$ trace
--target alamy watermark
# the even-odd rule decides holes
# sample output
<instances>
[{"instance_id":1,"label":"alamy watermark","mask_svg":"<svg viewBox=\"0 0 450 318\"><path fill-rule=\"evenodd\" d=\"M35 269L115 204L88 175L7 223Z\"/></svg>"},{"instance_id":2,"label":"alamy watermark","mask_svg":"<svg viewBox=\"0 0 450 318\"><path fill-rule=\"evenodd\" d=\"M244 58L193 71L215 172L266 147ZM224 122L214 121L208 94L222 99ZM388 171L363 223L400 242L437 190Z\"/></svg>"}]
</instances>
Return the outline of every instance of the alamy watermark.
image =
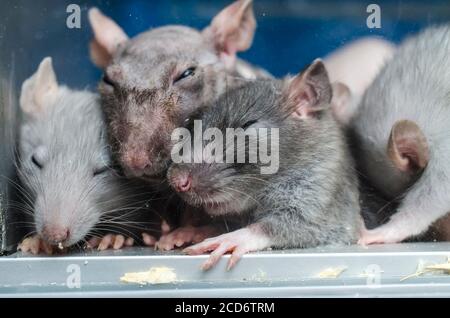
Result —
<instances>
[{"instance_id":1,"label":"alamy watermark","mask_svg":"<svg viewBox=\"0 0 450 318\"><path fill-rule=\"evenodd\" d=\"M177 163L256 163L261 164L260 174L273 174L277 172L279 168L279 128L248 128L244 130L243 128L226 128L224 137L222 130L215 128L208 128L203 131L203 125L201 120L194 120L193 137L191 131L185 128L177 128L173 130L171 137L172 142L175 143L171 152L172 162Z\"/></svg>"}]
</instances>

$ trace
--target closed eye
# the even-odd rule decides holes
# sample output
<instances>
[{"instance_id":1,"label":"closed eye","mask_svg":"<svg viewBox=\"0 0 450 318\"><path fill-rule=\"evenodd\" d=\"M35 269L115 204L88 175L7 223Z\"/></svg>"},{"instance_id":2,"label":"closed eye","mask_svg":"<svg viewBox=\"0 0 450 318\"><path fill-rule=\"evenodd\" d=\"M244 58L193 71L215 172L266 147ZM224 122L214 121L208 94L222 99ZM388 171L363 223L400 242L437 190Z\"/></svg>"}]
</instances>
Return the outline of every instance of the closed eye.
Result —
<instances>
[{"instance_id":1,"label":"closed eye","mask_svg":"<svg viewBox=\"0 0 450 318\"><path fill-rule=\"evenodd\" d=\"M93 174L94 176L94 177L102 174L108 171L110 169L108 168L110 167L106 166L95 170Z\"/></svg>"},{"instance_id":2,"label":"closed eye","mask_svg":"<svg viewBox=\"0 0 450 318\"><path fill-rule=\"evenodd\" d=\"M187 69L177 77L175 79L173 82L174 84L179 81L188 77L195 75L195 71L196 69L195 67L191 67Z\"/></svg>"},{"instance_id":3,"label":"closed eye","mask_svg":"<svg viewBox=\"0 0 450 318\"><path fill-rule=\"evenodd\" d=\"M256 121L258 120L251 120L249 121L248 121L241 127L245 130L246 129L252 125L258 122Z\"/></svg>"},{"instance_id":4,"label":"closed eye","mask_svg":"<svg viewBox=\"0 0 450 318\"><path fill-rule=\"evenodd\" d=\"M32 163L37 167L40 169L44 168L43 167L43 165L38 161L34 155L33 155L31 159Z\"/></svg>"},{"instance_id":5,"label":"closed eye","mask_svg":"<svg viewBox=\"0 0 450 318\"><path fill-rule=\"evenodd\" d=\"M102 81L106 84L112 87L115 87L116 84L109 78L107 74L104 74L102 78Z\"/></svg>"}]
</instances>

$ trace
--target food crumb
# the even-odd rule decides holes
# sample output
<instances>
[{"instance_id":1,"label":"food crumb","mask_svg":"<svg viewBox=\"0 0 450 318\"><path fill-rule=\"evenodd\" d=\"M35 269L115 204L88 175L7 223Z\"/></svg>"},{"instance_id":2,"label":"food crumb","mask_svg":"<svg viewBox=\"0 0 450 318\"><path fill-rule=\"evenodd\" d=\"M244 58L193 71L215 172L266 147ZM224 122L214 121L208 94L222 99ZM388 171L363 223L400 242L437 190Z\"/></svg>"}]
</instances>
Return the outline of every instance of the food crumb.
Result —
<instances>
[{"instance_id":1,"label":"food crumb","mask_svg":"<svg viewBox=\"0 0 450 318\"><path fill-rule=\"evenodd\" d=\"M130 283L135 283L143 285L150 284L164 284L171 283L176 281L176 274L172 268L164 267L152 267L149 271L141 272L137 272L125 273L120 279L121 282Z\"/></svg>"},{"instance_id":2,"label":"food crumb","mask_svg":"<svg viewBox=\"0 0 450 318\"><path fill-rule=\"evenodd\" d=\"M421 262L418 264L416 272L412 274L406 276L400 279L400 281L404 281L408 279L421 276L427 273L436 272L440 272L446 274L450 274L450 262L448 258L447 259L447 263L434 264L426 265Z\"/></svg>"},{"instance_id":3,"label":"food crumb","mask_svg":"<svg viewBox=\"0 0 450 318\"><path fill-rule=\"evenodd\" d=\"M338 278L347 268L346 266L342 266L340 267L332 268L328 268L320 272L317 276L320 278Z\"/></svg>"}]
</instances>

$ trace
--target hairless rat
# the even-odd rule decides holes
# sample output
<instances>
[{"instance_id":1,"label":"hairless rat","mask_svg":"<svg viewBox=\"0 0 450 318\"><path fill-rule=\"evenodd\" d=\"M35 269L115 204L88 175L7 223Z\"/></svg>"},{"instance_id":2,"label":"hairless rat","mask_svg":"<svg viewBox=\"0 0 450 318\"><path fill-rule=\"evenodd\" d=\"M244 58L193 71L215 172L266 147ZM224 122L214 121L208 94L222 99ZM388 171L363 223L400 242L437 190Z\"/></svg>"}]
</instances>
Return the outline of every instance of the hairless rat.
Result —
<instances>
[{"instance_id":1,"label":"hairless rat","mask_svg":"<svg viewBox=\"0 0 450 318\"><path fill-rule=\"evenodd\" d=\"M209 156L214 159L196 163L173 163L169 169L167 178L172 186L188 204L202 207L210 216L241 219L243 226L237 230L209 239L185 249L187 253L196 255L211 251L211 256L202 266L204 270L214 266L223 254L232 252L228 267L230 268L247 252L270 248L304 248L327 244L348 244L356 242L362 221L360 214L358 185L352 159L341 129L330 112L332 90L324 64L317 60L302 73L287 81L261 80L248 83L242 87L228 91L197 117L202 120L204 131L208 128L218 129L225 136L227 128L242 128L246 133L251 129L265 128L271 132L257 142L257 149L251 149L248 139L244 146L236 148L225 142L222 152L248 156L254 151L260 152L264 144L277 143L279 148L279 168L271 173L262 173L263 166L260 156L255 163L227 163L214 160L221 153L219 145ZM203 152L194 147L192 158L202 158ZM211 137L208 144L215 144L217 139ZM278 131L278 138L273 130Z\"/></svg>"},{"instance_id":2,"label":"hairless rat","mask_svg":"<svg viewBox=\"0 0 450 318\"><path fill-rule=\"evenodd\" d=\"M114 153L128 175L158 179L164 179L165 171L170 160L170 134L173 129L182 125L184 119L197 109L198 105L214 99L226 90L228 86L237 85L246 79L251 79L261 76L271 76L266 72L250 67L244 62L236 58L236 53L248 49L252 42L256 25L251 0L239 0L224 9L212 20L210 25L200 32L189 27L175 25L156 28L140 34L130 39L117 24L94 8L89 11L89 16L95 37L91 44L91 57L96 64L104 69L104 76L99 86Z\"/></svg>"},{"instance_id":3,"label":"hairless rat","mask_svg":"<svg viewBox=\"0 0 450 318\"><path fill-rule=\"evenodd\" d=\"M26 190L23 195L28 207L32 210L36 235L26 239L19 246L20 250L36 253L43 251L51 254L54 246L62 248L69 247L91 236L90 245L101 250L111 247L116 249L126 245L133 245L134 235L131 229L139 228L143 232L147 221L151 220L151 213L146 209L138 209L144 203L138 201L138 197L149 199L149 193L145 188L121 177L110 166L110 157L105 135L105 128L98 95L85 91L75 91L63 86L58 85L50 58L45 58L41 63L36 73L23 83L20 99L20 105L24 115L20 131L18 172ZM144 234L144 241L148 244L154 243L155 239L148 234ZM108 233L112 231L119 234L108 234L99 238L100 233ZM147 217L137 217L137 214L143 214Z\"/></svg>"},{"instance_id":4,"label":"hairless rat","mask_svg":"<svg viewBox=\"0 0 450 318\"><path fill-rule=\"evenodd\" d=\"M447 162L450 152L450 141L448 133L448 119L450 115L450 58L450 26L430 27L419 34L404 41L399 47L392 60L388 62L366 92L351 121L349 128L355 143L356 153L362 173L388 198L400 200L400 206L387 223L375 229L364 231L360 240L361 244L400 242L408 238L424 233L431 224L447 214L450 210L450 200L447 195L450 190L450 173Z\"/></svg>"}]
</instances>

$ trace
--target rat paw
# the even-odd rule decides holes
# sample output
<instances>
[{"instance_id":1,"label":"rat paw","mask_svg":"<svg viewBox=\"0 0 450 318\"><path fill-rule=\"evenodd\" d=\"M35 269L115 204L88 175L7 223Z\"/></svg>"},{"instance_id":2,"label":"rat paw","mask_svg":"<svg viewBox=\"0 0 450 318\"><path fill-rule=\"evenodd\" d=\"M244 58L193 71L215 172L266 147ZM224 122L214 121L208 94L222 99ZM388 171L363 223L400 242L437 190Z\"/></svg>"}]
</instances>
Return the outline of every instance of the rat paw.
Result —
<instances>
[{"instance_id":1,"label":"rat paw","mask_svg":"<svg viewBox=\"0 0 450 318\"><path fill-rule=\"evenodd\" d=\"M17 250L19 250L25 253L30 253L34 255L36 255L42 252L49 255L53 254L53 246L48 243L41 238L37 235L36 235L29 237L25 238L22 242L18 244Z\"/></svg>"},{"instance_id":2,"label":"rat paw","mask_svg":"<svg viewBox=\"0 0 450 318\"><path fill-rule=\"evenodd\" d=\"M86 247L91 249L96 248L100 251L107 250L105 249L112 248L117 250L123 247L132 246L134 243L134 239L130 237L126 238L122 235L118 234L108 234L102 237L94 237L89 240Z\"/></svg>"},{"instance_id":3,"label":"rat paw","mask_svg":"<svg viewBox=\"0 0 450 318\"><path fill-rule=\"evenodd\" d=\"M358 242L359 245L382 244L394 243L398 243L402 241L405 237L400 233L396 231L391 230L390 228L386 228L382 226L383 227L376 228L372 230L363 230L359 239Z\"/></svg>"},{"instance_id":4,"label":"rat paw","mask_svg":"<svg viewBox=\"0 0 450 318\"><path fill-rule=\"evenodd\" d=\"M157 239L153 236L147 233L142 233L142 237L143 243L147 246L155 246Z\"/></svg>"},{"instance_id":5,"label":"rat paw","mask_svg":"<svg viewBox=\"0 0 450 318\"><path fill-rule=\"evenodd\" d=\"M169 233L163 234L159 240L155 245L155 248L166 251L170 250L190 244L194 243L198 243L208 238L219 234L219 230L215 227L210 225L198 227L188 225L178 228L173 231Z\"/></svg>"},{"instance_id":6,"label":"rat paw","mask_svg":"<svg viewBox=\"0 0 450 318\"><path fill-rule=\"evenodd\" d=\"M254 251L261 250L270 246L268 237L249 228L244 228L239 230L221 235L213 238L206 239L206 240L183 250L190 255L199 255L207 252L211 252L210 256L207 261L203 263L201 267L203 270L207 270L215 266L223 255L227 253L232 253L227 266L227 270L230 270L240 259L246 253Z\"/></svg>"}]
</instances>

